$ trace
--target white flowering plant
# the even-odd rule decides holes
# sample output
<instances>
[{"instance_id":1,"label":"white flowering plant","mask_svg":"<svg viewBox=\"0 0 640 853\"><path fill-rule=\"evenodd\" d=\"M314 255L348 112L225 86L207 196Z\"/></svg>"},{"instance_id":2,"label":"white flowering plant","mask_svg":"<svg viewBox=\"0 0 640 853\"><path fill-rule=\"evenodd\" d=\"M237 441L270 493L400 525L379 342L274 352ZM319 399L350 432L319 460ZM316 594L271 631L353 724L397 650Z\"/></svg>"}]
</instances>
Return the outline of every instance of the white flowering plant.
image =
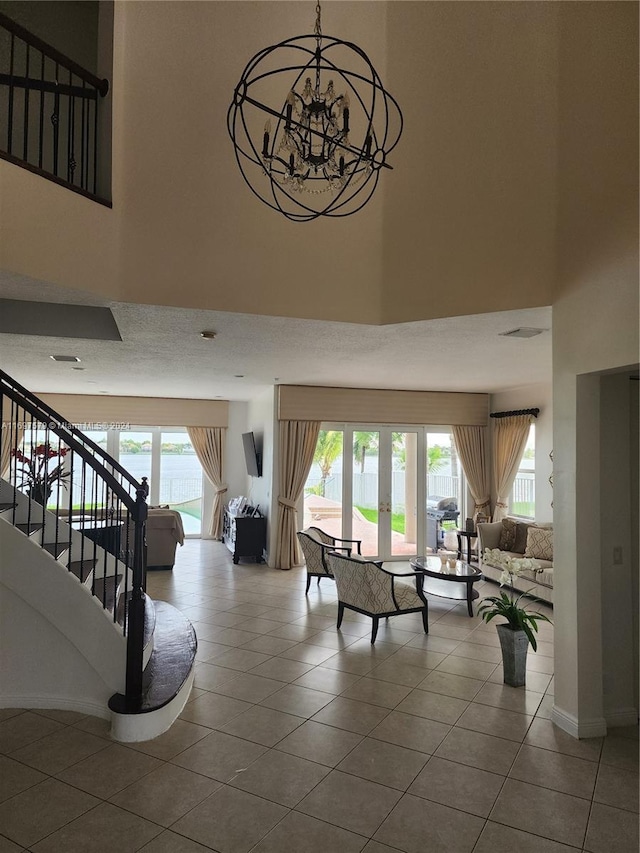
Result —
<instances>
[{"instance_id":1,"label":"white flowering plant","mask_svg":"<svg viewBox=\"0 0 640 853\"><path fill-rule=\"evenodd\" d=\"M538 632L538 621L552 622L547 616L537 611L532 611L520 605L520 600L532 590L521 593L516 599L512 593L501 591L499 596L486 597L478 608L478 612L487 623L497 616L501 616L506 619L509 626L512 630L520 630L524 631L534 651L538 650L534 632ZM526 571L542 571L536 560L529 558L520 558L512 557L497 549L486 548L484 554L484 561L502 569L500 580L500 587L507 585L513 589L514 578L519 576ZM533 598L535 603L541 600Z\"/></svg>"}]
</instances>

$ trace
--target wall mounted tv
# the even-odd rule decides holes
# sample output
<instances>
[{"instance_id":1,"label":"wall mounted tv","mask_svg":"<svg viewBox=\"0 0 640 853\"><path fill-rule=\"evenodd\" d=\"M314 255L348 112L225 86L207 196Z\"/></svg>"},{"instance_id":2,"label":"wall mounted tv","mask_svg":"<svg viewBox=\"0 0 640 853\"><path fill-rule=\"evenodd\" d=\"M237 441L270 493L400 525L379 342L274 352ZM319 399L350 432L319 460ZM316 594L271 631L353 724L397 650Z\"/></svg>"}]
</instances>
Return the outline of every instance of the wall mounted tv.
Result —
<instances>
[{"instance_id":1,"label":"wall mounted tv","mask_svg":"<svg viewBox=\"0 0 640 853\"><path fill-rule=\"evenodd\" d=\"M261 455L257 452L254 433L252 432L242 434L243 443L247 472L249 476L258 477L262 477L262 462Z\"/></svg>"}]
</instances>

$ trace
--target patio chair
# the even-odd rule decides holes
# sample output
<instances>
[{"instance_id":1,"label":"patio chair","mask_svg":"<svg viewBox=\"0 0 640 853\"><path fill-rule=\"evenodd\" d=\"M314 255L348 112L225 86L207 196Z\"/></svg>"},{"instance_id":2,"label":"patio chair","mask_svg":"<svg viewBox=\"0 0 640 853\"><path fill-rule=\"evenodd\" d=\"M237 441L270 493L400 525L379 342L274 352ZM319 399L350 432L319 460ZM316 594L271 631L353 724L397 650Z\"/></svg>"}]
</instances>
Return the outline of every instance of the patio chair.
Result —
<instances>
[{"instance_id":1,"label":"patio chair","mask_svg":"<svg viewBox=\"0 0 640 853\"><path fill-rule=\"evenodd\" d=\"M334 578L326 565L325 558L325 553L331 550L338 550L345 551L349 556L355 547L359 555L361 551L361 540L343 539L331 536L317 527L309 527L303 531L299 531L297 534L305 560L307 572L307 579L305 596L308 592L312 577L317 577L319 586L321 578ZM346 543L341 545L338 543Z\"/></svg>"},{"instance_id":2,"label":"patio chair","mask_svg":"<svg viewBox=\"0 0 640 853\"><path fill-rule=\"evenodd\" d=\"M391 572L384 569L381 562L346 556L330 550L325 556L326 564L335 578L338 594L338 612L337 629L341 626L345 607L354 611L371 617L373 622L371 640L371 645L375 643L380 618L416 612L421 612L424 632L428 634L428 604L422 589L422 576L413 571L401 573ZM415 588L400 579L405 577L413 579Z\"/></svg>"}]
</instances>

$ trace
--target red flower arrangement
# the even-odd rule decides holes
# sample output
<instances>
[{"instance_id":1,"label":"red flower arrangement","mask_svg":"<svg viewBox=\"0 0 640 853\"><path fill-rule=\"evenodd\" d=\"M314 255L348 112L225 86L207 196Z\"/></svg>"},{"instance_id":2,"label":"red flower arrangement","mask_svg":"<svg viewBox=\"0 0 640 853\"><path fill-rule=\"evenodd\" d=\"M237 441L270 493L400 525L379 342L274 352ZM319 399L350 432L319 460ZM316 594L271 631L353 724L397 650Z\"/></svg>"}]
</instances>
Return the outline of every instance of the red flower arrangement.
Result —
<instances>
[{"instance_id":1,"label":"red flower arrangement","mask_svg":"<svg viewBox=\"0 0 640 853\"><path fill-rule=\"evenodd\" d=\"M45 504L52 492L54 484L58 482L66 488L67 486L66 480L70 477L70 472L64 470L64 459L70 448L55 448L48 444L40 444L32 448L30 457L18 449L13 449L11 454L20 464L22 468L21 472L22 478L19 487L26 486L31 497L39 503ZM59 460L55 466L50 469L49 465L52 459Z\"/></svg>"}]
</instances>

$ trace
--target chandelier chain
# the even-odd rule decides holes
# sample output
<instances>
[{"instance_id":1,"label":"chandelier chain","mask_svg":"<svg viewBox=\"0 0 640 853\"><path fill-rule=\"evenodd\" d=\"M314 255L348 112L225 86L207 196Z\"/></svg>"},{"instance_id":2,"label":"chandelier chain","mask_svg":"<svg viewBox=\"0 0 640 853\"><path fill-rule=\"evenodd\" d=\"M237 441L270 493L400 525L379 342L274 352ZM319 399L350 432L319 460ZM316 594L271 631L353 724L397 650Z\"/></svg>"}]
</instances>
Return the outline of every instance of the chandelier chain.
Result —
<instances>
[{"instance_id":1,"label":"chandelier chain","mask_svg":"<svg viewBox=\"0 0 640 853\"><path fill-rule=\"evenodd\" d=\"M321 40L322 36L321 25L321 9L320 2L317 2L315 12L316 10L316 20L314 30L317 40Z\"/></svg>"}]
</instances>

